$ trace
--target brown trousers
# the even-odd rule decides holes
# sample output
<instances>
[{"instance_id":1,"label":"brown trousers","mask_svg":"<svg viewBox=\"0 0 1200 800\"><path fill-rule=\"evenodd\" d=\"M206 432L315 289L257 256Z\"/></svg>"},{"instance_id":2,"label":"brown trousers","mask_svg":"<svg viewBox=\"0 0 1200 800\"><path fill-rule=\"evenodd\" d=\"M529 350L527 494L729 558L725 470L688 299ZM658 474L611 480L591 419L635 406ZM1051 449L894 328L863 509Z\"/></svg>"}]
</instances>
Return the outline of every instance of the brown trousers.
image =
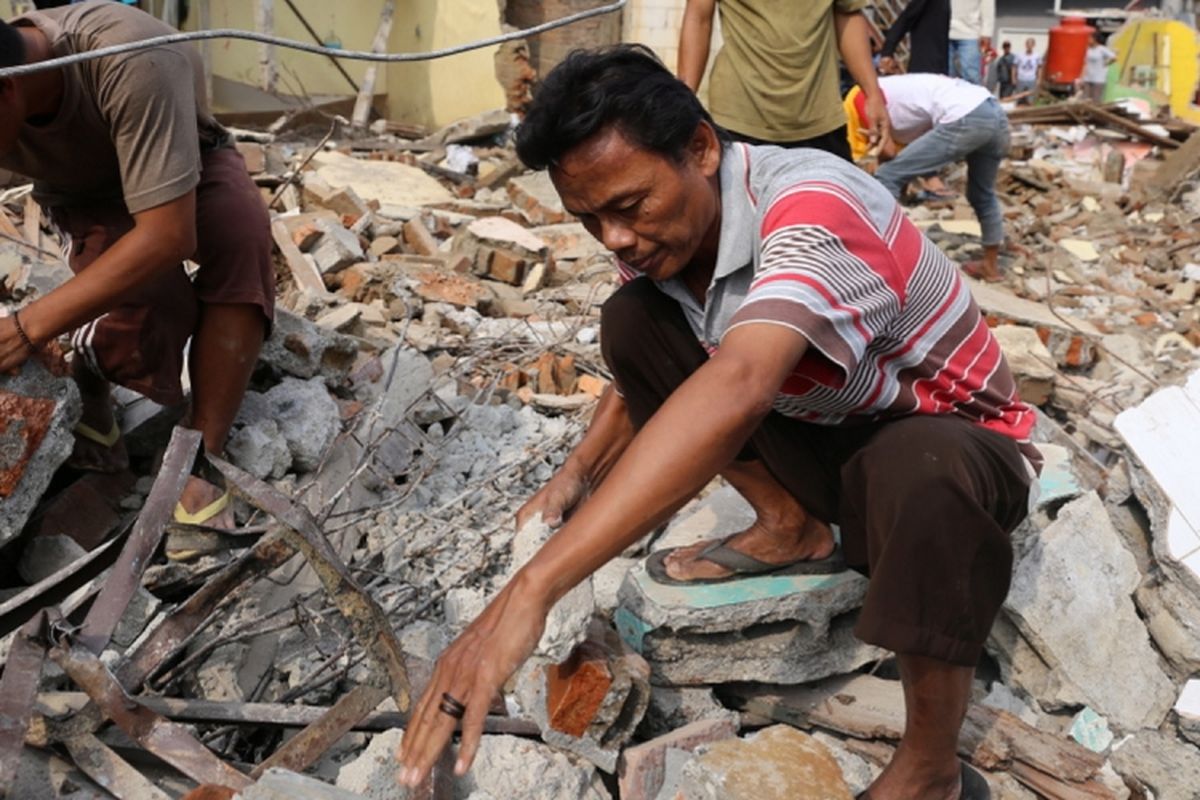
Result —
<instances>
[{"instance_id":1,"label":"brown trousers","mask_svg":"<svg viewBox=\"0 0 1200 800\"><path fill-rule=\"evenodd\" d=\"M854 425L826 426L800 422L772 411L750 438L738 460L760 459L775 478L815 517L840 526L844 553L849 564L870 578L870 586L855 631L860 640L903 654L921 655L960 665L975 665L1010 584L1013 556L1009 535L1026 514L1030 477L1014 441L954 415L913 416ZM620 388L635 428L642 427L672 392L708 359L677 303L641 277L620 288L602 308L602 353Z\"/></svg>"},{"instance_id":2,"label":"brown trousers","mask_svg":"<svg viewBox=\"0 0 1200 800\"><path fill-rule=\"evenodd\" d=\"M268 213L261 194L248 175L243 157L232 147L203 152L201 178L196 190L197 250L192 259L200 266L194 277L189 277L180 263L140 285L127 302L78 329L71 337L76 357L82 358L94 373L166 405L179 404L184 397L181 381L186 343L198 326L206 304L249 304L260 308L269 326L274 314L274 271ZM79 274L135 226L131 215L121 204L57 207L51 210L51 220L64 237L70 269Z\"/></svg>"}]
</instances>

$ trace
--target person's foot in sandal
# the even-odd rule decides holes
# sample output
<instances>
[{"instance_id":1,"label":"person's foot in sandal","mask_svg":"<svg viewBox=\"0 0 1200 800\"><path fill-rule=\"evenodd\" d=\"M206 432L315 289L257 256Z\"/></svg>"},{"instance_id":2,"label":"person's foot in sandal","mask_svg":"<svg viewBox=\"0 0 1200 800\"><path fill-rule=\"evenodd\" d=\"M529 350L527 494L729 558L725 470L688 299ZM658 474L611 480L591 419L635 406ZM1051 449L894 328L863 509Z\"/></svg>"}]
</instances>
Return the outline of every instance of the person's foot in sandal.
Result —
<instances>
[{"instance_id":1,"label":"person's foot in sandal","mask_svg":"<svg viewBox=\"0 0 1200 800\"><path fill-rule=\"evenodd\" d=\"M68 467L83 471L110 473L120 472L128 468L129 460L119 426L113 413L111 396L108 383L82 368L76 368L74 372L76 383L80 390L82 411L80 419L74 430L75 440L73 452L66 463Z\"/></svg>"},{"instance_id":2,"label":"person's foot in sandal","mask_svg":"<svg viewBox=\"0 0 1200 800\"><path fill-rule=\"evenodd\" d=\"M227 530L233 529L236 524L229 492L193 475L188 480L174 514L175 521L182 524L199 525Z\"/></svg>"},{"instance_id":3,"label":"person's foot in sandal","mask_svg":"<svg viewBox=\"0 0 1200 800\"><path fill-rule=\"evenodd\" d=\"M967 262L962 265L963 272L973 278L990 283L997 283L1003 281L1005 277L999 266L999 245L985 246L982 259Z\"/></svg>"},{"instance_id":4,"label":"person's foot in sandal","mask_svg":"<svg viewBox=\"0 0 1200 800\"><path fill-rule=\"evenodd\" d=\"M662 559L666 577L674 582L712 582L744 575L767 574L801 562L822 562L834 554L836 546L830 527L806 512L799 502L777 482L760 462L739 462L722 474L742 495L756 512L756 522L748 528L720 542L705 541L668 552ZM750 562L738 564L742 559L723 559L717 548L745 556L762 565L758 569Z\"/></svg>"}]
</instances>

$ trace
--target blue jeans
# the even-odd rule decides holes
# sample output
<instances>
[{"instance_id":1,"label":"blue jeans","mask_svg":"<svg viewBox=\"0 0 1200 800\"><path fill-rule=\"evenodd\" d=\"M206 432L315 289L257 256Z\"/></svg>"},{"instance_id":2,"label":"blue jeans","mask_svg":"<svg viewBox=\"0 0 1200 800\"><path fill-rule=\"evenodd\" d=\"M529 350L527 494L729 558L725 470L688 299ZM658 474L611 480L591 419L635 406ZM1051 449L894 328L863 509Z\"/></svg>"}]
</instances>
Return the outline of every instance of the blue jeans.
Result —
<instances>
[{"instance_id":1,"label":"blue jeans","mask_svg":"<svg viewBox=\"0 0 1200 800\"><path fill-rule=\"evenodd\" d=\"M894 159L882 164L874 175L897 199L909 180L936 172L945 166L965 159L967 166L967 198L978 218L982 231L982 243L986 246L1002 244L1004 237L1001 208L995 192L995 182L1000 163L1007 155L1009 144L1008 118L996 99L990 98L964 117L954 122L935 127L909 144Z\"/></svg>"},{"instance_id":2,"label":"blue jeans","mask_svg":"<svg viewBox=\"0 0 1200 800\"><path fill-rule=\"evenodd\" d=\"M951 77L957 77L976 84L981 84L981 53L978 39L950 39L949 44L949 73Z\"/></svg>"}]
</instances>

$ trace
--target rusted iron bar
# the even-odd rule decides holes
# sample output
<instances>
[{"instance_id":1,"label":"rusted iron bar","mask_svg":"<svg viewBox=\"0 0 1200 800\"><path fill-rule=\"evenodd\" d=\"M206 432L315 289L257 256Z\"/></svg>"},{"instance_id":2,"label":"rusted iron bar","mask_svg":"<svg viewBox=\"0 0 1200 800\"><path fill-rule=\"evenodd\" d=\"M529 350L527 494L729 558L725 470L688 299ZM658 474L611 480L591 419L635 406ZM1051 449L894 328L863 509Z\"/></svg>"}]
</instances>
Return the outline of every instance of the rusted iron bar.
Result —
<instances>
[{"instance_id":1,"label":"rusted iron bar","mask_svg":"<svg viewBox=\"0 0 1200 800\"><path fill-rule=\"evenodd\" d=\"M99 575L113 564L119 555L125 539L127 531L120 534L35 584L23 590L0 605L0 639L27 622L40 609L60 603L72 593Z\"/></svg>"},{"instance_id":2,"label":"rusted iron bar","mask_svg":"<svg viewBox=\"0 0 1200 800\"><path fill-rule=\"evenodd\" d=\"M171 611L118 667L116 673L121 684L127 691L138 692L147 679L175 661L183 647L194 633L214 611L220 602L246 581L262 576L282 565L295 554L295 549L285 540L281 532L276 531L266 535L251 548L209 580L186 601Z\"/></svg>"},{"instance_id":3,"label":"rusted iron bar","mask_svg":"<svg viewBox=\"0 0 1200 800\"><path fill-rule=\"evenodd\" d=\"M7 798L15 781L26 734L29 725L48 646L44 637L46 617L45 612L39 611L16 633L0 682L0 798Z\"/></svg>"},{"instance_id":4,"label":"rusted iron bar","mask_svg":"<svg viewBox=\"0 0 1200 800\"><path fill-rule=\"evenodd\" d=\"M113 570L86 617L77 639L78 643L98 656L107 645L128 604L140 585L142 576L161 540L166 523L172 519L176 505L184 489L201 442L201 433L177 426L173 431L161 468L145 504Z\"/></svg>"},{"instance_id":5,"label":"rusted iron bar","mask_svg":"<svg viewBox=\"0 0 1200 800\"><path fill-rule=\"evenodd\" d=\"M63 740L63 744L74 765L100 786L120 800L171 800L169 796L92 734L79 732Z\"/></svg>"},{"instance_id":6,"label":"rusted iron bar","mask_svg":"<svg viewBox=\"0 0 1200 800\"><path fill-rule=\"evenodd\" d=\"M285 538L304 555L333 602L347 620L357 640L379 665L388 679L392 696L400 712L408 712L410 704L410 685L402 649L383 610L373 598L358 585L309 512L270 486L229 463L210 455L207 461L223 475L231 490L255 507L272 516L286 528Z\"/></svg>"},{"instance_id":7,"label":"rusted iron bar","mask_svg":"<svg viewBox=\"0 0 1200 800\"><path fill-rule=\"evenodd\" d=\"M247 776L222 761L192 736L186 727L163 718L129 696L103 663L84 646L64 643L57 644L50 652L53 659L80 688L84 690L102 713L137 743L190 778L200 783L212 783L240 790L252 784Z\"/></svg>"},{"instance_id":8,"label":"rusted iron bar","mask_svg":"<svg viewBox=\"0 0 1200 800\"><path fill-rule=\"evenodd\" d=\"M268 769L279 766L299 773L313 764L334 744L343 736L350 731L385 699L390 695L388 689L372 683L365 683L359 685L343 696L319 719L294 736L251 772L251 777L257 779Z\"/></svg>"}]
</instances>

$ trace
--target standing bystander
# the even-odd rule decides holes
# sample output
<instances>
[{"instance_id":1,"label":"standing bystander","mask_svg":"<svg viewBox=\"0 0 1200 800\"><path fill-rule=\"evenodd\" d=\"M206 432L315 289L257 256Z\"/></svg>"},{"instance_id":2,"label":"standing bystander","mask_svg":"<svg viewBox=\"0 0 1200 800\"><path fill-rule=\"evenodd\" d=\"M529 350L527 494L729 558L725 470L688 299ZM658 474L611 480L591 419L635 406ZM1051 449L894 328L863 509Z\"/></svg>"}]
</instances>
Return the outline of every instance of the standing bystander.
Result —
<instances>
[{"instance_id":1,"label":"standing bystander","mask_svg":"<svg viewBox=\"0 0 1200 800\"><path fill-rule=\"evenodd\" d=\"M1095 103L1103 103L1107 80L1108 67L1116 60L1116 53L1105 45L1102 40L1102 34L1098 31L1093 33L1085 58L1085 66L1083 76L1083 85L1085 97Z\"/></svg>"},{"instance_id":2,"label":"standing bystander","mask_svg":"<svg viewBox=\"0 0 1200 800\"><path fill-rule=\"evenodd\" d=\"M995 0L951 0L951 16L949 32L948 74L977 84L981 84L981 53L990 49L995 17Z\"/></svg>"}]
</instances>

